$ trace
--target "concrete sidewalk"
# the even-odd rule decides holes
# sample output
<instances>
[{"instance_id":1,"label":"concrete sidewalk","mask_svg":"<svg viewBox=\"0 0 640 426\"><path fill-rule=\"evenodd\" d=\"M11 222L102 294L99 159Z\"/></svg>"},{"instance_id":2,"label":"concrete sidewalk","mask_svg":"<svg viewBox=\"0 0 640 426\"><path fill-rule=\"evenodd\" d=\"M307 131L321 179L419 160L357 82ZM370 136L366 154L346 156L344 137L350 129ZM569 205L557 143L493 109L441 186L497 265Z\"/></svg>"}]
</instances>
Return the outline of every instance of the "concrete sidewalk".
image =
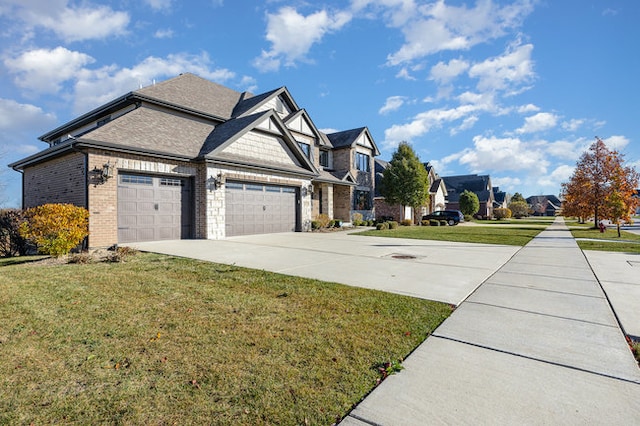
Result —
<instances>
[{"instance_id":1,"label":"concrete sidewalk","mask_svg":"<svg viewBox=\"0 0 640 426\"><path fill-rule=\"evenodd\" d=\"M388 378L357 406L341 424L345 426L388 425L466 424L632 424L640 422L640 372L606 297L584 256L561 219L557 221L533 240L478 288L404 363L405 370Z\"/></svg>"}]
</instances>

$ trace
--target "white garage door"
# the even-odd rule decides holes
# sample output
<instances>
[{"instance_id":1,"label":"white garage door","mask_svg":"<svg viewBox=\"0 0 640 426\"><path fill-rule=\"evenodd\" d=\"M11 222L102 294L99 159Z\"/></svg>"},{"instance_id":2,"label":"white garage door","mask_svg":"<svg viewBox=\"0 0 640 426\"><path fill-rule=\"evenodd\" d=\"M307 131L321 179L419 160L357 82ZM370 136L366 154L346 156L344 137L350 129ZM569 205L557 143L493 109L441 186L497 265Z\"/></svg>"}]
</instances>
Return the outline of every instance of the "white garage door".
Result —
<instances>
[{"instance_id":1,"label":"white garage door","mask_svg":"<svg viewBox=\"0 0 640 426\"><path fill-rule=\"evenodd\" d=\"M296 231L296 189L292 187L265 185L251 183L233 182L228 181L225 185L226 209L225 219L226 223L226 236L232 236L284 232Z\"/></svg>"},{"instance_id":2,"label":"white garage door","mask_svg":"<svg viewBox=\"0 0 640 426\"><path fill-rule=\"evenodd\" d=\"M164 177L130 174L118 174L118 243L181 239L191 237L191 192L190 181L186 178Z\"/></svg>"}]
</instances>

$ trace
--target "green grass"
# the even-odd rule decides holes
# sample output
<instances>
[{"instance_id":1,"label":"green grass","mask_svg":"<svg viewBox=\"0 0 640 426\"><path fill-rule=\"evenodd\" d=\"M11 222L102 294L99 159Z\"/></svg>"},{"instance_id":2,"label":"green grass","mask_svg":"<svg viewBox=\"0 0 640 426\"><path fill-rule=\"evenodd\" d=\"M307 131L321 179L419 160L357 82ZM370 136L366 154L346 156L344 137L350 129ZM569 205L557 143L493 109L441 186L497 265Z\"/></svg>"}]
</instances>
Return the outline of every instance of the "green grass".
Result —
<instances>
[{"instance_id":1,"label":"green grass","mask_svg":"<svg viewBox=\"0 0 640 426\"><path fill-rule=\"evenodd\" d=\"M515 218L496 220L478 220L474 219L474 223L486 225L520 225L518 226L527 225L537 225L542 227L546 227L550 225L555 219L555 217L526 217L528 218L515 219Z\"/></svg>"},{"instance_id":2,"label":"green grass","mask_svg":"<svg viewBox=\"0 0 640 426\"><path fill-rule=\"evenodd\" d=\"M394 230L371 230L358 233L360 235L400 238L406 238L443 241L511 245L522 246L526 244L545 228L529 226L506 227L481 226L470 224L465 224L456 226L413 226L407 227L401 226Z\"/></svg>"},{"instance_id":3,"label":"green grass","mask_svg":"<svg viewBox=\"0 0 640 426\"><path fill-rule=\"evenodd\" d=\"M618 237L616 229L606 229L603 234L597 229L589 227L579 229L571 229L573 237L577 239L577 243L582 250L587 250L606 251L619 252L640 253L640 236L629 232L621 231L621 237ZM581 239L597 240L595 241L579 240Z\"/></svg>"},{"instance_id":4,"label":"green grass","mask_svg":"<svg viewBox=\"0 0 640 426\"><path fill-rule=\"evenodd\" d=\"M0 260L0 424L330 424L345 414L375 386L380 374L376 367L405 357L452 312L449 305L386 293L253 270L150 254L140 254L123 263L45 265L29 262L19 264L14 260Z\"/></svg>"}]
</instances>

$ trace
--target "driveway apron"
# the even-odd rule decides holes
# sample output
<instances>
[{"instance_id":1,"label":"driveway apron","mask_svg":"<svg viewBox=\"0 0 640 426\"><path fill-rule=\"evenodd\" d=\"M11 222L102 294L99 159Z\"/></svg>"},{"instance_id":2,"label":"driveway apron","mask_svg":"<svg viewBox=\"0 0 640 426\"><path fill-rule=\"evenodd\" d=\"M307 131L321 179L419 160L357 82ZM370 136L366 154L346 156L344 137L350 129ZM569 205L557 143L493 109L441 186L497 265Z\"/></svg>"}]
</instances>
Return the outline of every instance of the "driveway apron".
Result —
<instances>
[{"instance_id":1,"label":"driveway apron","mask_svg":"<svg viewBox=\"0 0 640 426\"><path fill-rule=\"evenodd\" d=\"M388 378L357 406L341 424L347 426L382 425L483 424L636 424L640 418L640 371L600 284L562 219L558 218L551 226L541 233L471 294L435 332L404 361L405 370Z\"/></svg>"}]
</instances>

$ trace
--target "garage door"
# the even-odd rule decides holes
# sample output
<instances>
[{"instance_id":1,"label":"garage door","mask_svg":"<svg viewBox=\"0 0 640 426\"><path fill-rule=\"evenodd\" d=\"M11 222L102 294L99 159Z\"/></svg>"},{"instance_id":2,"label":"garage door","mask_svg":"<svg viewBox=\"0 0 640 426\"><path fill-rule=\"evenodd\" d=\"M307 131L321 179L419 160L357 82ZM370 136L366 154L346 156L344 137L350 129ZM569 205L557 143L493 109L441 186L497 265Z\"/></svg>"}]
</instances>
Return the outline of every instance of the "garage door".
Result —
<instances>
[{"instance_id":1,"label":"garage door","mask_svg":"<svg viewBox=\"0 0 640 426\"><path fill-rule=\"evenodd\" d=\"M225 186L226 208L226 236L232 236L271 233L296 231L296 188L288 187L236 182L226 182Z\"/></svg>"},{"instance_id":2,"label":"garage door","mask_svg":"<svg viewBox=\"0 0 640 426\"><path fill-rule=\"evenodd\" d=\"M118 178L118 239L120 243L147 241L180 239L191 237L191 192L190 181L186 178L164 177L130 174L120 174Z\"/></svg>"}]
</instances>

